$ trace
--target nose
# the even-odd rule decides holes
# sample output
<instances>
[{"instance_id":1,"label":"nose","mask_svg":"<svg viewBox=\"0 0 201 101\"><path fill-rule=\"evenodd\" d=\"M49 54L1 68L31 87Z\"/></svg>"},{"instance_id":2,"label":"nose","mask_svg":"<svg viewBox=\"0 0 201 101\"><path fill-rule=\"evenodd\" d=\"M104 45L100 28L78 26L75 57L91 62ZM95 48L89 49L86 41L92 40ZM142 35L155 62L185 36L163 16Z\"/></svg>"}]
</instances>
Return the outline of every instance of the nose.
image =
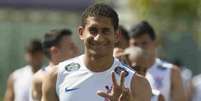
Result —
<instances>
[{"instance_id":1,"label":"nose","mask_svg":"<svg viewBox=\"0 0 201 101\"><path fill-rule=\"evenodd\" d=\"M97 34L94 38L95 41L99 42L103 42L104 41L104 37L100 34Z\"/></svg>"}]
</instances>

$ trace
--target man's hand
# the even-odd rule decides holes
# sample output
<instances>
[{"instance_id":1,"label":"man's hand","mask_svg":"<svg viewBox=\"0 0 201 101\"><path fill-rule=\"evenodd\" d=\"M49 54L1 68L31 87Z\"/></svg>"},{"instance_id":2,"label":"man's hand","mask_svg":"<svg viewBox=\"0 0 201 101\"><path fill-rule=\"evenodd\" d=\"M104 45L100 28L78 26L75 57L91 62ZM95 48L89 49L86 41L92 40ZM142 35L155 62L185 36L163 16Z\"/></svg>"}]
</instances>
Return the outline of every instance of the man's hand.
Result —
<instances>
[{"instance_id":1,"label":"man's hand","mask_svg":"<svg viewBox=\"0 0 201 101\"><path fill-rule=\"evenodd\" d=\"M107 99L110 101L133 101L133 99L132 95L127 87L126 89L124 85L125 76L125 72L123 70L120 75L120 82L119 86L115 77L115 73L113 71L112 74L112 84L113 82L112 87L112 89L110 93L108 93L101 91L97 91L97 93L98 95Z\"/></svg>"}]
</instances>

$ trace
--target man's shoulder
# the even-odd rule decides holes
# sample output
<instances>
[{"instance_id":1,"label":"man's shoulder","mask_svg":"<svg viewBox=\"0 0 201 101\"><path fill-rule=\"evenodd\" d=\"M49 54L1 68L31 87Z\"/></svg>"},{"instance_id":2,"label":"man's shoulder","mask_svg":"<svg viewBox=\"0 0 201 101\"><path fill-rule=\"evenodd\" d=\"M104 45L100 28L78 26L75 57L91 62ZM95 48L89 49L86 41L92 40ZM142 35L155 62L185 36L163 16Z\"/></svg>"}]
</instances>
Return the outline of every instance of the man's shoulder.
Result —
<instances>
[{"instance_id":1,"label":"man's shoulder","mask_svg":"<svg viewBox=\"0 0 201 101\"><path fill-rule=\"evenodd\" d=\"M125 71L126 72L126 76L130 74L134 74L135 73L135 69L134 71L129 65L123 63L117 59L115 59L116 64L118 64L114 69L115 73L120 74L121 71Z\"/></svg>"},{"instance_id":2,"label":"man's shoulder","mask_svg":"<svg viewBox=\"0 0 201 101\"><path fill-rule=\"evenodd\" d=\"M40 70L36 72L33 76L33 81L38 83L42 82L46 74L45 74Z\"/></svg>"},{"instance_id":3,"label":"man's shoulder","mask_svg":"<svg viewBox=\"0 0 201 101\"><path fill-rule=\"evenodd\" d=\"M194 76L192 80L194 86L196 87L201 85L201 74L197 74L199 75Z\"/></svg>"},{"instance_id":4,"label":"man's shoulder","mask_svg":"<svg viewBox=\"0 0 201 101\"><path fill-rule=\"evenodd\" d=\"M31 66L26 65L26 66L19 68L13 71L15 72L13 73L18 72L25 71Z\"/></svg>"},{"instance_id":5,"label":"man's shoulder","mask_svg":"<svg viewBox=\"0 0 201 101\"><path fill-rule=\"evenodd\" d=\"M174 68L174 65L171 63L161 59L157 58L156 61L156 63L157 69L164 70L168 70Z\"/></svg>"},{"instance_id":6,"label":"man's shoulder","mask_svg":"<svg viewBox=\"0 0 201 101\"><path fill-rule=\"evenodd\" d=\"M29 72L31 69L32 68L28 65L25 66L20 68L19 68L13 71L12 74L14 77L19 76L20 76L25 73L29 73Z\"/></svg>"}]
</instances>

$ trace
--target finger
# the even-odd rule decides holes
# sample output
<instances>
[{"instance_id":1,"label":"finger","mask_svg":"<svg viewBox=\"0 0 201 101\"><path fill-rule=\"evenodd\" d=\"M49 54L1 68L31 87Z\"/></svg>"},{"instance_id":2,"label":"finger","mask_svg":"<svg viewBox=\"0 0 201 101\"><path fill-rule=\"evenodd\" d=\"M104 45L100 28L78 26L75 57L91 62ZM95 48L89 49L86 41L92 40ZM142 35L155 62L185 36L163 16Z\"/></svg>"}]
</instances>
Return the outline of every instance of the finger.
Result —
<instances>
[{"instance_id":1,"label":"finger","mask_svg":"<svg viewBox=\"0 0 201 101\"><path fill-rule=\"evenodd\" d=\"M118 100L119 101L128 101L125 96L121 94Z\"/></svg>"},{"instance_id":2,"label":"finger","mask_svg":"<svg viewBox=\"0 0 201 101\"><path fill-rule=\"evenodd\" d=\"M116 79L115 74L116 73L112 72L112 81L114 89L116 86L117 88L117 83Z\"/></svg>"},{"instance_id":3,"label":"finger","mask_svg":"<svg viewBox=\"0 0 201 101\"><path fill-rule=\"evenodd\" d=\"M97 95L102 96L100 97L106 98L111 100L111 96L107 93L103 91L97 91Z\"/></svg>"},{"instance_id":4,"label":"finger","mask_svg":"<svg viewBox=\"0 0 201 101\"><path fill-rule=\"evenodd\" d=\"M126 87L122 92L120 96L119 101L128 101L129 97L129 91Z\"/></svg>"},{"instance_id":5,"label":"finger","mask_svg":"<svg viewBox=\"0 0 201 101\"><path fill-rule=\"evenodd\" d=\"M120 76L120 87L123 88L124 88L125 75L125 71L121 71Z\"/></svg>"}]
</instances>

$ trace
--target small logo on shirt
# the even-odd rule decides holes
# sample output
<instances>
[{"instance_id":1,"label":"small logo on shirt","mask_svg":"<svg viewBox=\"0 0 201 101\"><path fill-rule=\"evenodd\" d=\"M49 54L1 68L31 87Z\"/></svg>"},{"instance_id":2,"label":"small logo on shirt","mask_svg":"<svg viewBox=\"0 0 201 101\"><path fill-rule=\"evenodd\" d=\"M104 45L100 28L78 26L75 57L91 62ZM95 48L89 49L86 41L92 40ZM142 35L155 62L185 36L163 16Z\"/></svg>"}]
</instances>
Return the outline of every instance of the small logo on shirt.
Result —
<instances>
[{"instance_id":1,"label":"small logo on shirt","mask_svg":"<svg viewBox=\"0 0 201 101\"><path fill-rule=\"evenodd\" d=\"M163 77L158 76L158 77L155 78L155 84L157 89L161 89L163 86Z\"/></svg>"},{"instance_id":2,"label":"small logo on shirt","mask_svg":"<svg viewBox=\"0 0 201 101\"><path fill-rule=\"evenodd\" d=\"M77 88L67 88L66 86L65 91L66 92L68 92L73 91L79 89Z\"/></svg>"},{"instance_id":3,"label":"small logo on shirt","mask_svg":"<svg viewBox=\"0 0 201 101\"><path fill-rule=\"evenodd\" d=\"M158 68L162 71L167 70L167 68L161 65L157 66L157 68Z\"/></svg>"},{"instance_id":4,"label":"small logo on shirt","mask_svg":"<svg viewBox=\"0 0 201 101\"><path fill-rule=\"evenodd\" d=\"M122 70L123 71L125 72L125 77L129 75L128 71L124 68L118 66L118 68L117 66L114 70L116 74L117 73L119 76Z\"/></svg>"},{"instance_id":5,"label":"small logo on shirt","mask_svg":"<svg viewBox=\"0 0 201 101\"><path fill-rule=\"evenodd\" d=\"M75 71L80 69L80 64L76 63L71 63L65 66L65 70L69 72Z\"/></svg>"}]
</instances>

